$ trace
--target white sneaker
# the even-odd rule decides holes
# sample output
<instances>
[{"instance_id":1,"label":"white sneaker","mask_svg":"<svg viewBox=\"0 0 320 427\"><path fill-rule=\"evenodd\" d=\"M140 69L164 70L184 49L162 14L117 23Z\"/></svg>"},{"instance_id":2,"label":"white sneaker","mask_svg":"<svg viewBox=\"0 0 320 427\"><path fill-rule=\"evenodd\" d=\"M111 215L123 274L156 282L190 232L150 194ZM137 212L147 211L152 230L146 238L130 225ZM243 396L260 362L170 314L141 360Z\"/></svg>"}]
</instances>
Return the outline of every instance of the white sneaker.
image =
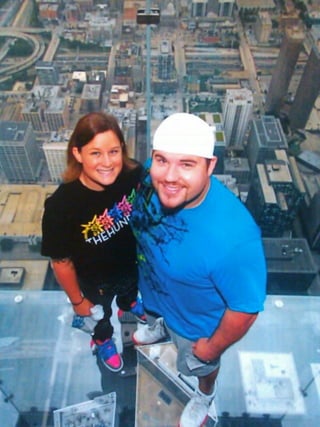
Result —
<instances>
[{"instance_id":1,"label":"white sneaker","mask_svg":"<svg viewBox=\"0 0 320 427\"><path fill-rule=\"evenodd\" d=\"M133 334L132 339L135 345L143 345L152 344L157 342L167 337L167 333L164 326L163 322L163 318L158 318L151 326L147 325L142 326L137 329Z\"/></svg>"},{"instance_id":2,"label":"white sneaker","mask_svg":"<svg viewBox=\"0 0 320 427\"><path fill-rule=\"evenodd\" d=\"M188 403L185 407L180 418L179 427L203 427L208 418L208 413L210 404L209 400L200 395L196 395L190 399Z\"/></svg>"},{"instance_id":3,"label":"white sneaker","mask_svg":"<svg viewBox=\"0 0 320 427\"><path fill-rule=\"evenodd\" d=\"M179 427L200 427L204 426L209 416L215 422L214 426L218 422L218 418L217 413L214 402L215 390L211 395L197 394L192 397L185 407L182 413L180 418Z\"/></svg>"},{"instance_id":4,"label":"white sneaker","mask_svg":"<svg viewBox=\"0 0 320 427\"><path fill-rule=\"evenodd\" d=\"M217 411L214 400L212 400L210 405L209 408L208 415L214 422L214 426L216 426L218 422L218 416Z\"/></svg>"}]
</instances>

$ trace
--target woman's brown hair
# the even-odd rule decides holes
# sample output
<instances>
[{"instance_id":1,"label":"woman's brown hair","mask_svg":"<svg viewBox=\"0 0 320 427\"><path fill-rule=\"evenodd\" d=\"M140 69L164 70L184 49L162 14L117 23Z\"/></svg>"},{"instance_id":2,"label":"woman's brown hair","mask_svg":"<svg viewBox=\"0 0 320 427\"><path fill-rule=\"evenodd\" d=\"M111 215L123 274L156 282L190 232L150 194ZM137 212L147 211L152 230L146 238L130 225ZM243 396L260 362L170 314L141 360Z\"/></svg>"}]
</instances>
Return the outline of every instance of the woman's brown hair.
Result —
<instances>
[{"instance_id":1,"label":"woman's brown hair","mask_svg":"<svg viewBox=\"0 0 320 427\"><path fill-rule=\"evenodd\" d=\"M121 145L123 160L123 167L127 169L133 169L137 164L136 162L128 157L127 150L122 130L121 130L117 120L113 115L102 112L91 112L79 119L69 141L67 149L67 166L62 178L64 182L69 182L74 181L79 178L82 170L82 164L76 160L73 154L73 147L77 147L80 152L81 148L87 144L98 134L108 131L113 131L119 140Z\"/></svg>"}]
</instances>

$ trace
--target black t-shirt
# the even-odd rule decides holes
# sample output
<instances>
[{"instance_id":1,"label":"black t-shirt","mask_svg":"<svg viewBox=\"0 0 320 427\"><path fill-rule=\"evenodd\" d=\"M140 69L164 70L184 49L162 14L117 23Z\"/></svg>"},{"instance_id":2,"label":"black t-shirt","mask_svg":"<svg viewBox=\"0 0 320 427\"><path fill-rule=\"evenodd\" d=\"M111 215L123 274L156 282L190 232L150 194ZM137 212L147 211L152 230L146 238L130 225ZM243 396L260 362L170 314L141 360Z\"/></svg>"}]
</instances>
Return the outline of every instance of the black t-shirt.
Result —
<instances>
[{"instance_id":1,"label":"black t-shirt","mask_svg":"<svg viewBox=\"0 0 320 427\"><path fill-rule=\"evenodd\" d=\"M129 220L133 202L142 171L141 164L136 168L129 171L122 171L114 183L101 191L94 191L87 188L78 180L70 183L62 184L56 190L45 202L45 209L42 222L42 255L55 259L70 258L74 263L78 276L87 282L98 284L117 281L121 277L133 274L136 270L136 246L134 237L129 224Z\"/></svg>"}]
</instances>

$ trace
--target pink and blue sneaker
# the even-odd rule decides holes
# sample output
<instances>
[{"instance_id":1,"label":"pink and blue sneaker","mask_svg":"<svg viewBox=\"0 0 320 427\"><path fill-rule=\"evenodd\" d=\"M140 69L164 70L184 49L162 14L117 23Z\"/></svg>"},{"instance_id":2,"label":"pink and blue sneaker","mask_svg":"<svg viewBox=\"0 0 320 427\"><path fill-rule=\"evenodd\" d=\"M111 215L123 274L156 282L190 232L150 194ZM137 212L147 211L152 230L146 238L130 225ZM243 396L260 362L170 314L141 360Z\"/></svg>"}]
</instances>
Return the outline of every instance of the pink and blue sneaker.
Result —
<instances>
[{"instance_id":1,"label":"pink and blue sneaker","mask_svg":"<svg viewBox=\"0 0 320 427\"><path fill-rule=\"evenodd\" d=\"M105 366L110 370L114 372L118 372L122 370L123 366L123 361L121 355L117 351L115 344L112 338L110 338L104 341L94 340L91 341L91 346L94 354L97 354Z\"/></svg>"}]
</instances>

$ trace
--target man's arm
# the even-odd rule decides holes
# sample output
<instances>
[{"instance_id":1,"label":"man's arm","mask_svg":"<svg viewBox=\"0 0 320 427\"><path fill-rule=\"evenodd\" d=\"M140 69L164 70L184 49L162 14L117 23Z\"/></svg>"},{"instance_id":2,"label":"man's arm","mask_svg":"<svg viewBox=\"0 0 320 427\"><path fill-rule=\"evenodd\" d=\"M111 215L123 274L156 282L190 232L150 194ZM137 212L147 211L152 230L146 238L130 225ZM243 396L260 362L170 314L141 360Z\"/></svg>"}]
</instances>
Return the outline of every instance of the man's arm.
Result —
<instances>
[{"instance_id":1,"label":"man's arm","mask_svg":"<svg viewBox=\"0 0 320 427\"><path fill-rule=\"evenodd\" d=\"M79 315L84 316L88 316L91 314L90 309L93 305L88 299L84 298L81 292L73 262L68 258L62 259L55 259L51 260L51 265L53 269L56 279L68 296L73 306L74 311Z\"/></svg>"},{"instance_id":2,"label":"man's arm","mask_svg":"<svg viewBox=\"0 0 320 427\"><path fill-rule=\"evenodd\" d=\"M258 313L248 313L233 311L227 308L218 327L214 333L210 338L200 338L193 346L193 351L196 357L204 361L210 361L220 357L223 352L230 346L242 338L247 332L258 316Z\"/></svg>"}]
</instances>

